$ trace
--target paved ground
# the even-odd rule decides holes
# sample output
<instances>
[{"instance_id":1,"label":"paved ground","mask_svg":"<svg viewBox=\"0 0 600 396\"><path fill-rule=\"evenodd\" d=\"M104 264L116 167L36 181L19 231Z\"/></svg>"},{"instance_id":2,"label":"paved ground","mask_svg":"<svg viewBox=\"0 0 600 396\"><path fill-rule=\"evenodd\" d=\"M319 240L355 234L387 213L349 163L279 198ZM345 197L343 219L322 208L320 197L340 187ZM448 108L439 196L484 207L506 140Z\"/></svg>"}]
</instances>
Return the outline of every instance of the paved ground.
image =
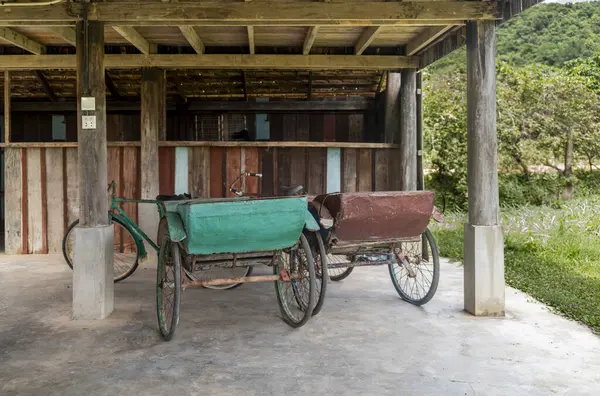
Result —
<instances>
[{"instance_id":1,"label":"paved ground","mask_svg":"<svg viewBox=\"0 0 600 396\"><path fill-rule=\"evenodd\" d=\"M157 334L153 288L154 270L147 266L116 287L116 311L108 320L95 322L70 321L70 272L58 257L0 257L0 395L248 395L596 395L600 394L600 338L582 326L549 313L544 307L512 289L507 290L508 317L504 319L475 318L462 313L462 269L445 262L438 294L424 309L411 306L398 299L384 267L358 269L344 282L332 285L323 312L301 329L293 330L281 321L272 284L248 284L232 291L190 290L184 294L180 326L173 342L164 343Z\"/></svg>"}]
</instances>

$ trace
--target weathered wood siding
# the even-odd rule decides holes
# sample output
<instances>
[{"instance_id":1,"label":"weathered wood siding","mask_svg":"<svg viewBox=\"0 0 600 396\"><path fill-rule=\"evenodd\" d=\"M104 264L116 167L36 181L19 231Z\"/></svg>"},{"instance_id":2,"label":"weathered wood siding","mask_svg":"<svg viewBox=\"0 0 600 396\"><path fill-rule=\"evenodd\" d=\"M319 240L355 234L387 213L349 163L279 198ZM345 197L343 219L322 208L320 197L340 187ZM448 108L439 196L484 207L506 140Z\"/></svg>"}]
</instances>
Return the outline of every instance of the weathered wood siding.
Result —
<instances>
[{"instance_id":1,"label":"weathered wood siding","mask_svg":"<svg viewBox=\"0 0 600 396\"><path fill-rule=\"evenodd\" d=\"M41 148L5 148L6 164L5 170L6 184L5 199L6 205L5 228L5 249L7 254L34 254L57 253L62 251L62 239L65 231L69 224L79 218L79 198L77 148L47 147ZM129 197L139 198L139 147L109 147L107 168L109 179L117 182L118 194ZM124 209L132 218L137 220L137 206L133 204L124 204Z\"/></svg>"}]
</instances>

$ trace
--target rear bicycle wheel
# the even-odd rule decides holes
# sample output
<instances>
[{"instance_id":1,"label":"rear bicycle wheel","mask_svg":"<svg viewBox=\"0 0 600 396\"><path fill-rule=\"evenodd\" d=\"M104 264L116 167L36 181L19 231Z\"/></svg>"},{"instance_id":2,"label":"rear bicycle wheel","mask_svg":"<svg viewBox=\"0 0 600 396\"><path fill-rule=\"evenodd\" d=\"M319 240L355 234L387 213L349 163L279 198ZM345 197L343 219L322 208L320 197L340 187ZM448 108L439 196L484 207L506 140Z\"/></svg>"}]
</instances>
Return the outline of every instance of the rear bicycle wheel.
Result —
<instances>
[{"instance_id":1,"label":"rear bicycle wheel","mask_svg":"<svg viewBox=\"0 0 600 396\"><path fill-rule=\"evenodd\" d=\"M116 218L111 218L111 222L114 228L114 248L113 259L114 283L124 280L134 273L138 266L139 262L139 252L137 246L133 237L126 225ZM76 220L68 227L62 242L62 250L64 259L72 270L73 268L74 253L75 243L75 234L74 230L79 223L79 220Z\"/></svg>"},{"instance_id":2,"label":"rear bicycle wheel","mask_svg":"<svg viewBox=\"0 0 600 396\"><path fill-rule=\"evenodd\" d=\"M346 278L351 274L355 267L343 267L341 268L328 268L329 276L332 281L338 282ZM346 256L342 255L337 255L329 254L327 258L328 264L339 263L345 263L349 262Z\"/></svg>"},{"instance_id":3,"label":"rear bicycle wheel","mask_svg":"<svg viewBox=\"0 0 600 396\"><path fill-rule=\"evenodd\" d=\"M306 323L311 317L316 301L316 280L315 265L309 244L305 236L301 233L299 245L289 250L289 252L279 251L274 258L273 270L275 275L281 275L282 279L275 281L275 286L278 302L283 319L290 326L296 328L300 327Z\"/></svg>"},{"instance_id":4,"label":"rear bicycle wheel","mask_svg":"<svg viewBox=\"0 0 600 396\"><path fill-rule=\"evenodd\" d=\"M390 274L394 287L402 299L414 305L422 305L430 301L437 289L439 281L439 255L436 243L434 237L427 228L419 241L403 242L399 248L395 249L395 253L403 259L402 263L399 262L388 265Z\"/></svg>"},{"instance_id":5,"label":"rear bicycle wheel","mask_svg":"<svg viewBox=\"0 0 600 396\"><path fill-rule=\"evenodd\" d=\"M157 313L159 328L161 335L165 341L171 340L174 335L178 322L179 318L181 294L181 256L178 243L172 242L167 235L163 240L160 248L158 261L157 272L156 297L157 299Z\"/></svg>"},{"instance_id":6,"label":"rear bicycle wheel","mask_svg":"<svg viewBox=\"0 0 600 396\"><path fill-rule=\"evenodd\" d=\"M316 295L317 293L316 303L311 316L317 315L321 311L326 294L327 286L329 280L328 269L328 257L323 240L319 232L315 232L305 231L305 235L310 245L315 264L316 284Z\"/></svg>"}]
</instances>

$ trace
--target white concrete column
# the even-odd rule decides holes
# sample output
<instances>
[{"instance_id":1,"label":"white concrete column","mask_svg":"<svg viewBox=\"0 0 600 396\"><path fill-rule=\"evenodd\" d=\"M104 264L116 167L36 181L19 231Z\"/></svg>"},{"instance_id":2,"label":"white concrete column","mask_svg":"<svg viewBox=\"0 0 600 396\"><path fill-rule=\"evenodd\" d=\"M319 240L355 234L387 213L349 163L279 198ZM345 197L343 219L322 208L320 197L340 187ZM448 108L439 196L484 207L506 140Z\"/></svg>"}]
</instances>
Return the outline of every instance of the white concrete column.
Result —
<instances>
[{"instance_id":1,"label":"white concrete column","mask_svg":"<svg viewBox=\"0 0 600 396\"><path fill-rule=\"evenodd\" d=\"M100 22L78 22L77 29L78 152L80 208L79 206L79 226L75 232L73 280L73 319L103 319L113 311L114 294L113 289L113 227L108 225L107 184L107 149L104 57L104 25ZM83 107L81 98L88 98Z\"/></svg>"},{"instance_id":2,"label":"white concrete column","mask_svg":"<svg viewBox=\"0 0 600 396\"><path fill-rule=\"evenodd\" d=\"M166 139L166 75L164 70L152 68L142 70L141 92L141 199L155 199L159 192L159 169L158 142ZM152 204L138 204L138 219L141 229L154 240L157 234L159 218L156 205Z\"/></svg>"},{"instance_id":3,"label":"white concrete column","mask_svg":"<svg viewBox=\"0 0 600 396\"><path fill-rule=\"evenodd\" d=\"M498 221L499 213L499 204L497 162L496 99L495 44L495 21L490 21L467 22L467 94L468 182L468 222L465 226L464 301L465 310L477 316L504 316L505 310L503 234Z\"/></svg>"},{"instance_id":4,"label":"white concrete column","mask_svg":"<svg viewBox=\"0 0 600 396\"><path fill-rule=\"evenodd\" d=\"M416 69L407 69L402 71L401 75L400 102L400 156L401 186L400 190L405 191L413 191L417 189L417 107L416 84Z\"/></svg>"}]
</instances>

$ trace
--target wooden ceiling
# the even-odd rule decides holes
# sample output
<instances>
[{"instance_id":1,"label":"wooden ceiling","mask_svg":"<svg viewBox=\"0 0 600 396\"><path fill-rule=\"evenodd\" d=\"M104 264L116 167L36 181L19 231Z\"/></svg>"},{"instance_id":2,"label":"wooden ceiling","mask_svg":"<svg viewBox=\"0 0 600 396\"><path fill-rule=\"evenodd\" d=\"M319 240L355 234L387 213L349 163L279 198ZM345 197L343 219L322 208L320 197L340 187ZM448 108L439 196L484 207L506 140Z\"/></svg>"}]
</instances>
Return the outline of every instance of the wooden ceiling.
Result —
<instances>
[{"instance_id":1,"label":"wooden ceiling","mask_svg":"<svg viewBox=\"0 0 600 396\"><path fill-rule=\"evenodd\" d=\"M495 19L495 6L487 1L467 1L421 0L404 2L380 0L227 0L217 1L155 0L133 1L111 0L89 3L86 9L82 1L56 1L54 5L21 6L17 3L47 3L42 0L14 0L0 2L0 54L0 68L15 70L21 65L30 71L14 72L13 95L21 98L48 96L48 88L54 91L54 99L74 96L74 70L49 70L74 67L75 25L85 14L90 21L105 22L104 36L107 54L125 54L123 58L128 70L119 70L115 55L106 67L111 68L109 75L120 95L133 97L139 93L139 73L135 67L152 66L168 68L171 94L195 98L243 98L263 96L306 97L310 89L311 97L348 96L374 96L385 71L418 66L420 54L463 26L466 19ZM219 57L219 54L241 54L240 58ZM132 54L147 54L147 58L131 58ZM9 54L24 54L17 58L2 57ZM288 55L301 55L304 59L292 58ZM172 59L165 60L165 54L172 54ZM192 53L204 58L189 58ZM185 70L173 70L184 64ZM195 64L203 71L194 71ZM268 70L260 71L262 64Z\"/></svg>"}]
</instances>

